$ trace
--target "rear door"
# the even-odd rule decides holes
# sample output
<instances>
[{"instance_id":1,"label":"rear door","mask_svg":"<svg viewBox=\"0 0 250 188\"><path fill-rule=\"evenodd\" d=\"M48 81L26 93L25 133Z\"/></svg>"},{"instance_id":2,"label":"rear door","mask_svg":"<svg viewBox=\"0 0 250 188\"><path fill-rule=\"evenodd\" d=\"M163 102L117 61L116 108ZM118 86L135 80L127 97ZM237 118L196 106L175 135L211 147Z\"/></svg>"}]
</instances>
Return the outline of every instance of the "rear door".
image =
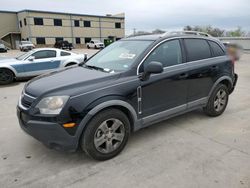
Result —
<instances>
[{"instance_id":1,"label":"rear door","mask_svg":"<svg viewBox=\"0 0 250 188\"><path fill-rule=\"evenodd\" d=\"M26 64L24 65L24 69L28 76L33 76L42 74L56 69L59 68L61 62L59 58L57 58L57 51L55 50L43 50L35 52L29 56L26 60ZM33 61L28 60L31 56L35 57Z\"/></svg>"},{"instance_id":2,"label":"rear door","mask_svg":"<svg viewBox=\"0 0 250 188\"><path fill-rule=\"evenodd\" d=\"M186 63L188 68L188 97L187 99L188 103L188 107L191 108L204 103L205 104L210 91L213 85L216 76L219 70L218 63L218 59L213 58L211 49L209 44L207 40L203 39L195 38L188 38L184 39L183 38L187 59Z\"/></svg>"}]
</instances>

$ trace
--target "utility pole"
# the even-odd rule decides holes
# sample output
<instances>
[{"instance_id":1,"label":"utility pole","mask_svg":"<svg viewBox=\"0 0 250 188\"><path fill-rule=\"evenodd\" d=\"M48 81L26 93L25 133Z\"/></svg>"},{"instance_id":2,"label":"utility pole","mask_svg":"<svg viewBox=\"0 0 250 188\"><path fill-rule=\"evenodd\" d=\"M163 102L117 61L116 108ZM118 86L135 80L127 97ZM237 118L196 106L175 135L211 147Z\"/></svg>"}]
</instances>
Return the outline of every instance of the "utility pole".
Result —
<instances>
[{"instance_id":1,"label":"utility pole","mask_svg":"<svg viewBox=\"0 0 250 188\"><path fill-rule=\"evenodd\" d=\"M137 34L136 33L136 28L134 28L133 31L133 35Z\"/></svg>"}]
</instances>

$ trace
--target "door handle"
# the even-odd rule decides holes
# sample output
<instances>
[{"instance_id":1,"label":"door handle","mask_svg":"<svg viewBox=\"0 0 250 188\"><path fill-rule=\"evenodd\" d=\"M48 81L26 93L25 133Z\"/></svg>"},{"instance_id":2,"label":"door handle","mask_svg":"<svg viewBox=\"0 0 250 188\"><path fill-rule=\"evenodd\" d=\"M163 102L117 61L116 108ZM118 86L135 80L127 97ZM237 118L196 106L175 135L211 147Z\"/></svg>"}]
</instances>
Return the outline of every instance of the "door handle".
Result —
<instances>
[{"instance_id":1,"label":"door handle","mask_svg":"<svg viewBox=\"0 0 250 188\"><path fill-rule=\"evenodd\" d=\"M188 77L188 73L183 73L179 75L178 78L180 79L184 79Z\"/></svg>"},{"instance_id":2,"label":"door handle","mask_svg":"<svg viewBox=\"0 0 250 188\"><path fill-rule=\"evenodd\" d=\"M209 68L212 70L218 70L220 68L216 65L212 66Z\"/></svg>"}]
</instances>

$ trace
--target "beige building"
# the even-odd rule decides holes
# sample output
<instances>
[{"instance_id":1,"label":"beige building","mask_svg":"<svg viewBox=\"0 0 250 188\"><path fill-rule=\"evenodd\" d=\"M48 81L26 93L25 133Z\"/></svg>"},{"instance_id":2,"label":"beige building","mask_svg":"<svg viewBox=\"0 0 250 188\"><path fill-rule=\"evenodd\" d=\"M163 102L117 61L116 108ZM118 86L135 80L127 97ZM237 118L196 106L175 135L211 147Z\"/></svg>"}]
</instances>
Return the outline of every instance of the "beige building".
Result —
<instances>
[{"instance_id":1,"label":"beige building","mask_svg":"<svg viewBox=\"0 0 250 188\"><path fill-rule=\"evenodd\" d=\"M58 40L66 40L70 42L75 46L83 46L92 39L99 40L103 42L107 39L119 40L125 36L125 15L123 14L100 16L94 15L76 14L56 12L51 12L31 10L25 10L17 12L0 11L0 40L8 46L12 48L17 48L20 40L30 40L33 44L38 45L52 46Z\"/></svg>"}]
</instances>

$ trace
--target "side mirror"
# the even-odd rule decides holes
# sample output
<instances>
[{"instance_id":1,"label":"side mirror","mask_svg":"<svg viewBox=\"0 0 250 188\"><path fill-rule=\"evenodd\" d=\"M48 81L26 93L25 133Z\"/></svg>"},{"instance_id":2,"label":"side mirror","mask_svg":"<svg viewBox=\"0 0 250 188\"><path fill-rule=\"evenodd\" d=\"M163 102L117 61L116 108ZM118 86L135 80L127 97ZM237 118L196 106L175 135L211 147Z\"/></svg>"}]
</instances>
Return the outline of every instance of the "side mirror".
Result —
<instances>
[{"instance_id":1,"label":"side mirror","mask_svg":"<svg viewBox=\"0 0 250 188\"><path fill-rule=\"evenodd\" d=\"M84 55L84 62L86 62L88 58L88 54L86 52Z\"/></svg>"},{"instance_id":2,"label":"side mirror","mask_svg":"<svg viewBox=\"0 0 250 188\"><path fill-rule=\"evenodd\" d=\"M141 76L142 81L143 80L147 80L150 76L152 74L158 74L163 72L163 67L162 63L154 61L151 62L144 67L144 71Z\"/></svg>"},{"instance_id":3,"label":"side mirror","mask_svg":"<svg viewBox=\"0 0 250 188\"><path fill-rule=\"evenodd\" d=\"M27 59L30 61L34 61L35 59L35 57L33 56L31 56Z\"/></svg>"}]
</instances>

